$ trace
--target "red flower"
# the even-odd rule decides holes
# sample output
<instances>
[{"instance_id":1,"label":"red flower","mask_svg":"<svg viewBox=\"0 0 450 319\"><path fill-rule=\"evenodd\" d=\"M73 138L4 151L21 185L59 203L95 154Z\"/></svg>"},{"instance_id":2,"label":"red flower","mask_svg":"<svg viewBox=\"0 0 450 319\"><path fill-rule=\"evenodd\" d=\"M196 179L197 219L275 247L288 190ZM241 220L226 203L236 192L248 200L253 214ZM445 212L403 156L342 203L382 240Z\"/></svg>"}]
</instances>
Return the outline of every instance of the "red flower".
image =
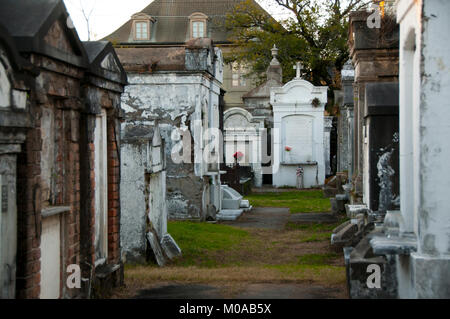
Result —
<instances>
[{"instance_id":1,"label":"red flower","mask_svg":"<svg viewBox=\"0 0 450 319\"><path fill-rule=\"evenodd\" d=\"M243 153L238 151L239 152L237 152L232 156L236 159L241 159L244 155Z\"/></svg>"},{"instance_id":2,"label":"red flower","mask_svg":"<svg viewBox=\"0 0 450 319\"><path fill-rule=\"evenodd\" d=\"M286 145L285 149L288 153L289 152L293 149L291 147L287 146Z\"/></svg>"}]
</instances>

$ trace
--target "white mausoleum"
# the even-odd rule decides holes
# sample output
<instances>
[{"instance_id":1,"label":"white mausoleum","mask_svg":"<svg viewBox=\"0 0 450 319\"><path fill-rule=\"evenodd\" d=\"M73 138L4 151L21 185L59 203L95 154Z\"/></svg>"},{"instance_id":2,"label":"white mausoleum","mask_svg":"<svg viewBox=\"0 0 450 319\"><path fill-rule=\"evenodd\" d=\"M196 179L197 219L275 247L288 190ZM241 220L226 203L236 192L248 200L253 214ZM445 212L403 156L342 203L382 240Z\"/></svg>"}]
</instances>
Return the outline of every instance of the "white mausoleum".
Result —
<instances>
[{"instance_id":1,"label":"white mausoleum","mask_svg":"<svg viewBox=\"0 0 450 319\"><path fill-rule=\"evenodd\" d=\"M324 133L324 109L327 102L327 87L317 87L300 78L300 65L298 65L296 78L280 88L271 88L271 103L273 107L274 119L274 149L273 185L277 187L290 186L294 187L298 186L297 168L303 168L302 187L309 188L324 184L325 176Z\"/></svg>"},{"instance_id":2,"label":"white mausoleum","mask_svg":"<svg viewBox=\"0 0 450 319\"><path fill-rule=\"evenodd\" d=\"M264 130L264 122L265 118L261 116L260 117L254 116L244 108L232 108L224 112L224 144L226 164L234 164L236 160L233 155L237 152L241 152L243 154L243 158L239 160L239 164L245 166L251 165L254 175L254 183L256 187L261 187L263 180L262 173L263 175L261 160L262 152L261 135Z\"/></svg>"}]
</instances>

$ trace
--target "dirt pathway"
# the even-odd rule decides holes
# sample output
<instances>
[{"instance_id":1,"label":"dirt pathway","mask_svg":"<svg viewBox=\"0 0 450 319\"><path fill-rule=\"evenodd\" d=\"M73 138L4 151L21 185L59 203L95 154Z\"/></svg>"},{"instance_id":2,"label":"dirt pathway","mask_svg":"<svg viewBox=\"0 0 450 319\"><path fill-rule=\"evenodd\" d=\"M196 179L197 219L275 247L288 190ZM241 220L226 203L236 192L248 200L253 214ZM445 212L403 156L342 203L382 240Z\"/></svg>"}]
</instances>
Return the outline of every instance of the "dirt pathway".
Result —
<instances>
[{"instance_id":1,"label":"dirt pathway","mask_svg":"<svg viewBox=\"0 0 450 319\"><path fill-rule=\"evenodd\" d=\"M288 208L259 207L257 208L253 208L251 212L245 214L235 221L227 222L223 222L223 224L243 228L264 229L283 230L286 226L289 221L290 213Z\"/></svg>"},{"instance_id":2,"label":"dirt pathway","mask_svg":"<svg viewBox=\"0 0 450 319\"><path fill-rule=\"evenodd\" d=\"M290 214L288 208L256 208L233 222L224 222L223 224L244 230L249 234L248 239L244 240L233 249L212 251L195 258L213 260L214 264L210 267L203 267L200 263L189 266L173 265L163 268L151 266L142 266L126 270L126 279L127 287L117 292L113 298L164 299L310 299L347 298L345 279L344 261L342 254L331 249L329 242L329 232L338 220L330 214Z\"/></svg>"},{"instance_id":3,"label":"dirt pathway","mask_svg":"<svg viewBox=\"0 0 450 319\"><path fill-rule=\"evenodd\" d=\"M232 286L225 286L210 284L206 285L196 284L185 284L159 283L149 289L140 290L134 298L137 299L267 299L271 300L276 299L326 299L345 298L345 296L339 288L331 288L310 284L299 284L283 283L277 284L265 283L245 284L244 289L234 290Z\"/></svg>"}]
</instances>

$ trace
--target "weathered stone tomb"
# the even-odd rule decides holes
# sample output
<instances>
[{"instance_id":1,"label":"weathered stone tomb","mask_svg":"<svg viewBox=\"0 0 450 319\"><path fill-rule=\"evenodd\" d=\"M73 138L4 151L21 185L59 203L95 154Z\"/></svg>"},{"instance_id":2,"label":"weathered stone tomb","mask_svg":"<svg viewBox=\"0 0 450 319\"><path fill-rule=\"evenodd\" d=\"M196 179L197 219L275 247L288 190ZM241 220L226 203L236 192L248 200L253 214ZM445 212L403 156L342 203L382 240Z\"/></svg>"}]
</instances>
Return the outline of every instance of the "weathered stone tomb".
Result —
<instances>
[{"instance_id":1,"label":"weathered stone tomb","mask_svg":"<svg viewBox=\"0 0 450 319\"><path fill-rule=\"evenodd\" d=\"M220 180L219 163L222 152L219 148L219 140L218 135L220 124L219 102L221 93L220 89L223 71L223 62L221 51L213 46L211 39L192 39L185 45L161 47L142 47L116 48L118 54L127 71L130 84L127 88L122 100L122 107L126 113L126 120L122 126L122 135L131 138L146 138L156 125L154 121L158 120L161 135L165 141L164 150L167 160L166 166L167 182L166 180L168 216L173 219L187 219L204 220L209 216L214 217L221 207ZM140 165L147 162L146 154L127 147L122 153L123 165ZM123 197L128 196L128 190L122 189ZM141 199L139 205L145 205ZM209 129L211 134L206 134ZM145 192L143 187L140 192Z\"/></svg>"},{"instance_id":2,"label":"weathered stone tomb","mask_svg":"<svg viewBox=\"0 0 450 319\"><path fill-rule=\"evenodd\" d=\"M5 52L13 52L12 41L26 61L24 70L32 72L34 77L28 86L22 77L18 78L11 72L19 72L21 63L9 54L9 63L2 59L2 69L7 64L7 75L10 85L4 86L10 99L2 98L2 106L8 111L1 116L2 135L6 131L10 141L1 143L2 155L5 144L8 149L9 158L1 158L1 165L7 162L11 169L16 165L17 177L7 173L1 182L3 190L2 205L7 206L10 213L2 215L2 227L4 215L13 218L17 204L17 229L12 222L8 232L17 234L17 250L13 239L7 251L2 249L1 264L8 263L10 271L7 298L68 298L98 296L103 294L108 288L121 283L123 268L121 262L119 228L120 211L119 194L119 159L120 143L117 126L120 115L120 96L126 81L126 76L111 46L105 43L83 45L74 30L63 2L59 0L28 1L22 0L12 1L4 0L0 13L0 19L12 37ZM67 279L77 268L81 270L82 283L81 288L67 286ZM12 254L16 254L15 265L12 261ZM15 165L13 157L14 153L18 154ZM14 193L14 177L17 185Z\"/></svg>"}]
</instances>

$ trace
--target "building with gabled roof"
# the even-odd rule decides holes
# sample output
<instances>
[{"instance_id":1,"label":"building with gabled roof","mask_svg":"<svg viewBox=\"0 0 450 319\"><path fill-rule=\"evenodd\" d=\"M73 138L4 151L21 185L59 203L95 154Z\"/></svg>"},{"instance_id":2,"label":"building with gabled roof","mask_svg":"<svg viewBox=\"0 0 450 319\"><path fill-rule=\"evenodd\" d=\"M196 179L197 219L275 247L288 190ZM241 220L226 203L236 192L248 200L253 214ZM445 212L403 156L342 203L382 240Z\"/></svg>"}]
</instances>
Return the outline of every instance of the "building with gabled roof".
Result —
<instances>
[{"instance_id":1,"label":"building with gabled roof","mask_svg":"<svg viewBox=\"0 0 450 319\"><path fill-rule=\"evenodd\" d=\"M232 44L224 27L227 13L244 0L155 0L140 12L132 16L130 20L105 38L117 44L134 44L138 43L161 44L180 44L184 43L193 37L190 31L192 21L197 21L206 20L206 31L202 37L212 38L215 44ZM150 34L148 38L141 40L134 37L133 28L137 20L148 20L150 21ZM254 4L260 7L255 0Z\"/></svg>"},{"instance_id":2,"label":"building with gabled roof","mask_svg":"<svg viewBox=\"0 0 450 319\"><path fill-rule=\"evenodd\" d=\"M104 38L118 47L142 47L183 45L187 41L196 37L211 38L215 45L219 46L225 56L233 44L224 26L227 13L244 0L155 0L140 12L132 16L131 19L114 32ZM226 91L225 98L225 109L245 106L241 97L255 87L250 80L245 79L246 71L244 67L229 64L224 69L224 80L222 88ZM254 5L258 7L270 17L270 16L256 1L252 1Z\"/></svg>"}]
</instances>

